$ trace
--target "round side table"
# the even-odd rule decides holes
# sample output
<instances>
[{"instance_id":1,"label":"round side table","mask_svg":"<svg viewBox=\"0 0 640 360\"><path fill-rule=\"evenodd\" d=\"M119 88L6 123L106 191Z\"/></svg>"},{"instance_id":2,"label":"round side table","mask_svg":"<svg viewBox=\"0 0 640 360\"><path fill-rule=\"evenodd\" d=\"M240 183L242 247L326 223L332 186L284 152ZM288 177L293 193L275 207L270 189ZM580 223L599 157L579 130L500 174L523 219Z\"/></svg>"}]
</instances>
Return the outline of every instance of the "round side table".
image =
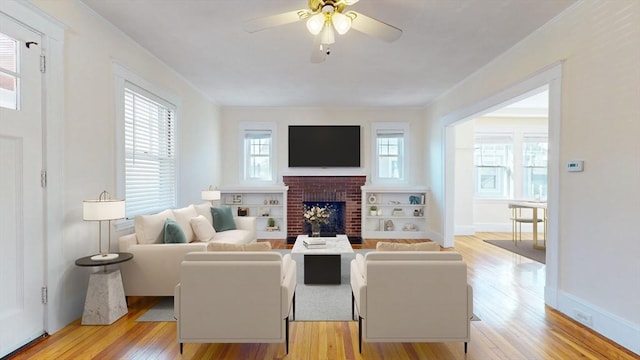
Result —
<instances>
[{"instance_id":1,"label":"round side table","mask_svg":"<svg viewBox=\"0 0 640 360\"><path fill-rule=\"evenodd\" d=\"M133 259L133 254L129 253L121 252L117 258L105 260L92 260L90 256L77 259L74 264L81 267L104 266L104 271L95 272L90 275L82 320L82 325L107 325L111 324L126 314L128 311L120 269L107 270L106 266L125 262Z\"/></svg>"}]
</instances>

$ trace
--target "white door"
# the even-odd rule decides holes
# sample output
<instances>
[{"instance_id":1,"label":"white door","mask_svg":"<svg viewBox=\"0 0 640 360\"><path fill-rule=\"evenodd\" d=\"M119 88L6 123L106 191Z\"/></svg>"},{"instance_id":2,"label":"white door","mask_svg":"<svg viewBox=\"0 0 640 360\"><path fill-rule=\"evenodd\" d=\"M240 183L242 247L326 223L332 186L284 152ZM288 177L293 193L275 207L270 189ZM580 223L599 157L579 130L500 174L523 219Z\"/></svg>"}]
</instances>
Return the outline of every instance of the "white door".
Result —
<instances>
[{"instance_id":1,"label":"white door","mask_svg":"<svg viewBox=\"0 0 640 360\"><path fill-rule=\"evenodd\" d=\"M42 76L40 68L41 37L0 12L0 288L0 358L44 333L44 309L41 290L44 284L43 191L41 184L41 172L43 165L42 88Z\"/></svg>"}]
</instances>

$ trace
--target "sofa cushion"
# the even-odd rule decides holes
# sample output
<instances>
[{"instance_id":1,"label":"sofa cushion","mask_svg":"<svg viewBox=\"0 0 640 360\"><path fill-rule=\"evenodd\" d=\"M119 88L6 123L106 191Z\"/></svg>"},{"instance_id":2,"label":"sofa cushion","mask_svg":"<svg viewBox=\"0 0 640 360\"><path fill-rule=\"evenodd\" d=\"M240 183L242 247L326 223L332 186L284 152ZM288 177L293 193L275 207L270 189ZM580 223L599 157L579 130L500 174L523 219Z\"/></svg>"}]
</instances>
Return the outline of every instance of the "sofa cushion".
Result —
<instances>
[{"instance_id":1,"label":"sofa cushion","mask_svg":"<svg viewBox=\"0 0 640 360\"><path fill-rule=\"evenodd\" d=\"M172 210L165 210L159 213L151 215L140 215L135 217L135 231L138 243L141 244L146 244L163 243L163 233L165 220L168 218L175 219Z\"/></svg>"},{"instance_id":2,"label":"sofa cushion","mask_svg":"<svg viewBox=\"0 0 640 360\"><path fill-rule=\"evenodd\" d=\"M213 239L216 233L216 232L211 223L207 220L205 216L199 215L190 220L191 225L194 235L194 241L209 241Z\"/></svg>"},{"instance_id":3,"label":"sofa cushion","mask_svg":"<svg viewBox=\"0 0 640 360\"><path fill-rule=\"evenodd\" d=\"M212 207L211 210L213 221L213 227L215 228L216 232L220 232L237 229L233 216L231 207L224 206L226 207Z\"/></svg>"},{"instance_id":4,"label":"sofa cushion","mask_svg":"<svg viewBox=\"0 0 640 360\"><path fill-rule=\"evenodd\" d=\"M179 224L183 231L187 242L192 242L194 239L194 233L191 226L190 220L198 215L194 205L189 205L189 206L173 210L174 217L177 223Z\"/></svg>"},{"instance_id":5,"label":"sofa cushion","mask_svg":"<svg viewBox=\"0 0 640 360\"><path fill-rule=\"evenodd\" d=\"M204 203L195 205L194 206L198 215L201 215L205 217L212 226L213 224L212 213L211 208L211 204L209 203Z\"/></svg>"},{"instance_id":6,"label":"sofa cushion","mask_svg":"<svg viewBox=\"0 0 640 360\"><path fill-rule=\"evenodd\" d=\"M186 243L187 239L185 234L181 227L176 220L175 220L169 218L165 220L164 229L163 235L164 243Z\"/></svg>"},{"instance_id":7,"label":"sofa cushion","mask_svg":"<svg viewBox=\"0 0 640 360\"><path fill-rule=\"evenodd\" d=\"M217 232L212 241L218 242L229 243L244 244L254 242L255 238L253 232L248 230L237 229L235 230L230 230L222 232Z\"/></svg>"},{"instance_id":8,"label":"sofa cushion","mask_svg":"<svg viewBox=\"0 0 640 360\"><path fill-rule=\"evenodd\" d=\"M440 245L434 242L423 242L408 244L404 243L386 242L378 242L376 246L376 251L440 251Z\"/></svg>"},{"instance_id":9,"label":"sofa cushion","mask_svg":"<svg viewBox=\"0 0 640 360\"><path fill-rule=\"evenodd\" d=\"M210 242L207 246L207 251L267 251L272 249L270 242L258 242L246 244L223 243L219 242Z\"/></svg>"}]
</instances>

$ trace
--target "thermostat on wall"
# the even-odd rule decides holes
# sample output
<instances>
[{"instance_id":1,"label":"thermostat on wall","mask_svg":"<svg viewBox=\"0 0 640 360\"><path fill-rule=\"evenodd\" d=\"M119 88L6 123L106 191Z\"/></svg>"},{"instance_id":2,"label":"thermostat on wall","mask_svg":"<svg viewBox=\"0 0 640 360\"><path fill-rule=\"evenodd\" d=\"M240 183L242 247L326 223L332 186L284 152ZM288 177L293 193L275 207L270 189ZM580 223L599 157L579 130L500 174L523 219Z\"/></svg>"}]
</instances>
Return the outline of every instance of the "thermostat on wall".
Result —
<instances>
[{"instance_id":1,"label":"thermostat on wall","mask_svg":"<svg viewBox=\"0 0 640 360\"><path fill-rule=\"evenodd\" d=\"M568 172L582 172L583 170L584 162L580 160L575 160L577 161L568 161L566 167Z\"/></svg>"}]
</instances>

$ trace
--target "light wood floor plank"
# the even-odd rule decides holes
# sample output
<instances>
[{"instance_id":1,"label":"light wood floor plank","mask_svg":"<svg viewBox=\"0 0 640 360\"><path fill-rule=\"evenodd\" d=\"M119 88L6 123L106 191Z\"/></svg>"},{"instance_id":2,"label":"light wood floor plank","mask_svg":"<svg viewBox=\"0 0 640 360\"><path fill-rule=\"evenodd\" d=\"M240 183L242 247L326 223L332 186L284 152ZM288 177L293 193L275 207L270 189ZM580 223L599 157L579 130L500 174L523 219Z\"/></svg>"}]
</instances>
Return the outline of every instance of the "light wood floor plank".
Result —
<instances>
[{"instance_id":1,"label":"light wood floor plank","mask_svg":"<svg viewBox=\"0 0 640 360\"><path fill-rule=\"evenodd\" d=\"M543 296L546 266L485 243L482 239L510 239L510 233L480 233L475 236L457 236L455 250L461 253L468 265L468 279L474 290L474 313L482 319L471 323L471 340L466 356L461 343L364 343L362 356L358 352L357 321L327 322L293 321L290 330L290 353L286 357L284 344L185 344L183 356L179 354L175 323L171 322L138 323L134 320L159 300L152 297L131 298L128 314L110 326L82 326L78 320L13 357L15 359L223 359L428 359L504 360L531 359L608 359L632 360L639 357L544 305ZM284 240L273 240L273 248L288 248ZM378 240L366 240L361 248L374 248ZM409 243L416 240L398 240Z\"/></svg>"}]
</instances>

